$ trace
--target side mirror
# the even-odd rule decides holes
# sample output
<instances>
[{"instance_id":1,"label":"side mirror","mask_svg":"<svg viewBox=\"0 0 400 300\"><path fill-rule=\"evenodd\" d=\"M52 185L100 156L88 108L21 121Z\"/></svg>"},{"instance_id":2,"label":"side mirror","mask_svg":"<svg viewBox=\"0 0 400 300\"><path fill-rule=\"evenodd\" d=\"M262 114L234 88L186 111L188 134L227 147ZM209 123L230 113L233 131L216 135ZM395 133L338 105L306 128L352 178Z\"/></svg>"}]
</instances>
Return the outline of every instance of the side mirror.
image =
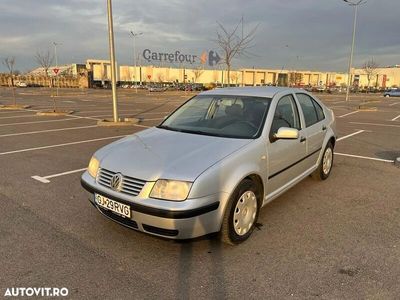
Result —
<instances>
[{"instance_id":1,"label":"side mirror","mask_svg":"<svg viewBox=\"0 0 400 300\"><path fill-rule=\"evenodd\" d=\"M298 139L299 135L299 131L296 129L294 128L282 127L278 129L277 133L276 133L273 135L274 141L280 139Z\"/></svg>"}]
</instances>

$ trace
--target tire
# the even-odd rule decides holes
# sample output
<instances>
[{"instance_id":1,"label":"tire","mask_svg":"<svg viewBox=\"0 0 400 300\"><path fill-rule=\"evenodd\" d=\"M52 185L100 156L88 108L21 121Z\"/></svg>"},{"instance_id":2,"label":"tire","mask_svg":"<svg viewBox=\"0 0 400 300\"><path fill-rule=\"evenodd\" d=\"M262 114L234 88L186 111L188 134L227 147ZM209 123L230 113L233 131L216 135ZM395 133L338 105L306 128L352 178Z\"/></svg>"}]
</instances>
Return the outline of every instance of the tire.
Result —
<instances>
[{"instance_id":1,"label":"tire","mask_svg":"<svg viewBox=\"0 0 400 300\"><path fill-rule=\"evenodd\" d=\"M253 231L258 218L262 196L255 183L252 180L246 179L240 183L231 196L224 215L220 235L220 240L227 244L235 245L243 242L249 238Z\"/></svg>"},{"instance_id":2,"label":"tire","mask_svg":"<svg viewBox=\"0 0 400 300\"><path fill-rule=\"evenodd\" d=\"M333 165L334 154L333 150L333 146L331 142L328 142L327 146L326 146L324 151L320 162L318 167L311 175L313 179L318 180L326 180L329 176L331 172Z\"/></svg>"}]
</instances>

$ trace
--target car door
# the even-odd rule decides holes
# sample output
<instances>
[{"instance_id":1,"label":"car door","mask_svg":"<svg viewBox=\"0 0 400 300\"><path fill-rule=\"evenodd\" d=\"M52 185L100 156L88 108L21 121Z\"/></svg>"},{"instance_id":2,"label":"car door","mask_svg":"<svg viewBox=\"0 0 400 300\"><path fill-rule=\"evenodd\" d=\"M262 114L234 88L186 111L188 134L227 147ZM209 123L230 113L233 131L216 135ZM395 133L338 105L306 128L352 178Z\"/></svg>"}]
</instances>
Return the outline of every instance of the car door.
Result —
<instances>
[{"instance_id":1,"label":"car door","mask_svg":"<svg viewBox=\"0 0 400 300\"><path fill-rule=\"evenodd\" d=\"M304 167L301 162L306 155L306 145L296 102L292 94L288 94L280 98L277 103L269 131L269 139L267 143L267 171L268 175L267 192L269 194L273 193L293 179L300 175L304 171ZM296 139L284 139L274 140L273 135L282 127L287 127L299 129L299 137Z\"/></svg>"},{"instance_id":2,"label":"car door","mask_svg":"<svg viewBox=\"0 0 400 300\"><path fill-rule=\"evenodd\" d=\"M308 168L310 168L317 163L320 151L321 151L327 130L325 122L325 116L322 108L317 101L313 99L310 95L303 93L296 93L297 100L300 105L301 112L304 122L304 133L307 140L307 157L306 161Z\"/></svg>"}]
</instances>

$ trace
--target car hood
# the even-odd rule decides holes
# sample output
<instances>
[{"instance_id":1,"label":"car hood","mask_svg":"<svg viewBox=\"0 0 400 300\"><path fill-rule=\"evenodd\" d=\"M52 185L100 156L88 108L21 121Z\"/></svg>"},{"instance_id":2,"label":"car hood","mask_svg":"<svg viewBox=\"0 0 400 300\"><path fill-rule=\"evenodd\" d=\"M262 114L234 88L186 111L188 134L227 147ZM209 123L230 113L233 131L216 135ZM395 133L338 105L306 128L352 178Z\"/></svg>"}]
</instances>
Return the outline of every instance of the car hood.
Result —
<instances>
[{"instance_id":1,"label":"car hood","mask_svg":"<svg viewBox=\"0 0 400 300\"><path fill-rule=\"evenodd\" d=\"M140 132L113 143L99 151L96 155L99 159L101 168L103 168L129 176L148 181L155 181L160 178L193 181L204 171L225 157L251 142L253 140L227 138L185 133L156 128L155 127Z\"/></svg>"}]
</instances>

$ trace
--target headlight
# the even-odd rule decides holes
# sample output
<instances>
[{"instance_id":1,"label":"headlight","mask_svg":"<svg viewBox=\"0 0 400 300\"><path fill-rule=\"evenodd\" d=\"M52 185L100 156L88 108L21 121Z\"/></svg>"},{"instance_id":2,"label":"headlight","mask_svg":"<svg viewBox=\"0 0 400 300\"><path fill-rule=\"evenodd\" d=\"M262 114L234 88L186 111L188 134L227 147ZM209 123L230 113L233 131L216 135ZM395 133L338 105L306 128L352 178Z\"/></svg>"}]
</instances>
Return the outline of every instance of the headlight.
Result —
<instances>
[{"instance_id":1,"label":"headlight","mask_svg":"<svg viewBox=\"0 0 400 300\"><path fill-rule=\"evenodd\" d=\"M89 164L88 169L87 169L89 174L93 177L96 178L99 167L99 162L97 158L93 156L90 161Z\"/></svg>"},{"instance_id":2,"label":"headlight","mask_svg":"<svg viewBox=\"0 0 400 300\"><path fill-rule=\"evenodd\" d=\"M156 182L151 191L150 197L153 198L176 201L182 201L186 199L189 193L192 183L190 182L183 181L167 180L161 179Z\"/></svg>"}]
</instances>

